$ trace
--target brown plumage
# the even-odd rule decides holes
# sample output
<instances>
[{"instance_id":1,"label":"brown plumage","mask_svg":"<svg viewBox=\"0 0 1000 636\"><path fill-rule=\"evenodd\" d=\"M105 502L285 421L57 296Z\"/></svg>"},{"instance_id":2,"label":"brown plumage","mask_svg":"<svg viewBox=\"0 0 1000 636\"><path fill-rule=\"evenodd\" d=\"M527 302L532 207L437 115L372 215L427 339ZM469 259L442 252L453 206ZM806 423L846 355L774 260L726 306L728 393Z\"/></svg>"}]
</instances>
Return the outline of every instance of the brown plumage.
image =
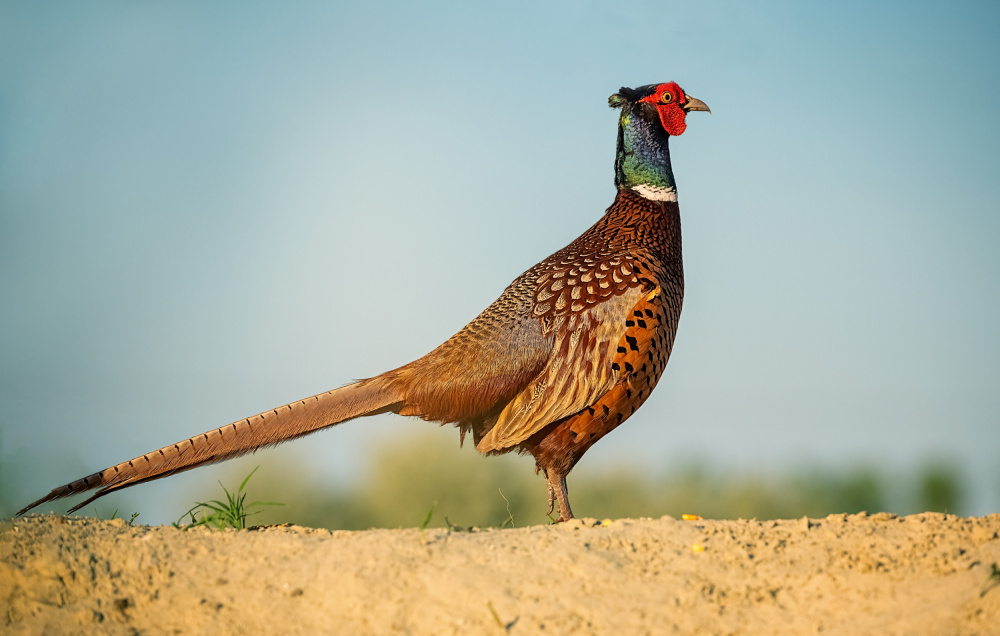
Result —
<instances>
[{"instance_id":1,"label":"brown plumage","mask_svg":"<svg viewBox=\"0 0 1000 636\"><path fill-rule=\"evenodd\" d=\"M58 488L20 511L19 515L44 502L98 488L97 494L72 508L71 512L110 492L280 443L360 416L391 412L459 426L462 440L470 431L479 451L490 455L514 451L533 454L548 483L550 511L557 501L560 521L572 517L564 478L592 445L627 419L650 395L667 363L680 316L683 293L680 220L665 143L678 116L664 104L683 112L708 109L672 83L623 90L611 98L612 105L621 108L615 201L602 218L576 240L522 274L489 307L445 343L418 360L375 377L279 407L140 456ZM649 166L666 170L668 181L648 181ZM638 142L629 140L635 126Z\"/></svg>"}]
</instances>

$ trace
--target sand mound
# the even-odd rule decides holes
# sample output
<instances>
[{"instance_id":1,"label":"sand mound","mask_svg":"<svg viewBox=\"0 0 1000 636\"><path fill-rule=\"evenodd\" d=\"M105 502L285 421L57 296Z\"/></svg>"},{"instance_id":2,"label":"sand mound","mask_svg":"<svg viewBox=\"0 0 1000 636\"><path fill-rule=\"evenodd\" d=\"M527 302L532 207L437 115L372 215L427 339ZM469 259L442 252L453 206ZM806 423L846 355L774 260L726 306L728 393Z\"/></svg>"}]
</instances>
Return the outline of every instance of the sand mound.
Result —
<instances>
[{"instance_id":1,"label":"sand mound","mask_svg":"<svg viewBox=\"0 0 1000 636\"><path fill-rule=\"evenodd\" d=\"M1000 634L1000 580L992 568L1000 562L1000 515L969 519L930 513L899 518L889 514L844 516L788 521L679 521L672 518L610 521L576 520L562 525L467 532L402 530L332 531L286 526L243 531L180 530L170 527L128 526L125 522L44 516L3 523L0 529L0 616L6 634L140 633L167 634L339 633L488 634L634 634L653 633L742 634Z\"/></svg>"}]
</instances>

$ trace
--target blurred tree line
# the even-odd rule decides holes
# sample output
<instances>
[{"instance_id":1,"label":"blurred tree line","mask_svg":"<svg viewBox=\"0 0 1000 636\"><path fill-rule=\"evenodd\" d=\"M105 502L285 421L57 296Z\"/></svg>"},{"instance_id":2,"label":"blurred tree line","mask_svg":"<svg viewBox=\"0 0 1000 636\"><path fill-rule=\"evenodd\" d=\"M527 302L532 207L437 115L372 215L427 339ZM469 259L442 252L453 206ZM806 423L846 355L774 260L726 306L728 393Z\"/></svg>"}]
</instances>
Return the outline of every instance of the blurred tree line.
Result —
<instances>
[{"instance_id":1,"label":"blurred tree line","mask_svg":"<svg viewBox=\"0 0 1000 636\"><path fill-rule=\"evenodd\" d=\"M454 436L442 436L419 430L380 446L365 463L365 473L349 489L317 481L307 465L260 456L234 462L223 483L232 493L256 463L262 466L247 486L248 500L280 501L285 506L265 509L248 521L252 524L292 523L305 526L344 529L412 527L421 525L433 507L429 527L518 527L548 523L545 481L534 473L533 457L512 455L485 458L469 448L458 450ZM649 472L647 467L588 467L586 460L569 478L571 502L577 517L611 518L675 516L691 512L707 518L779 518L822 517L829 514L888 511L902 514L929 511L963 514L963 481L956 465L943 461L928 462L909 475L891 475L867 465L835 471L818 469L794 470L775 476L732 472L695 462L665 466L659 474ZM25 502L12 500L14 492L22 491L0 477L0 505L7 516ZM191 501L224 498L221 488L206 484ZM96 514L109 519L115 507L104 510L100 500Z\"/></svg>"},{"instance_id":2,"label":"blurred tree line","mask_svg":"<svg viewBox=\"0 0 1000 636\"><path fill-rule=\"evenodd\" d=\"M485 458L470 449L457 450L454 439L415 432L376 450L363 478L349 491L316 484L305 469L293 466L265 466L248 486L252 498L285 502L285 507L268 509L255 518L255 523L287 523L335 529L364 529L372 527L413 527L421 524L433 506L429 527L484 527L523 526L548 523L545 481L534 473L533 458L513 455ZM912 476L890 477L871 467L858 467L838 473L820 470L794 472L777 477L729 473L695 463L668 467L658 475L625 466L577 470L569 476L571 502L577 517L611 518L675 516L691 512L707 518L755 518L760 519L822 517L832 513L892 511L898 514L932 511L962 514L963 486L959 471L952 463L940 461L927 463ZM234 473L231 481L238 483L241 476Z\"/></svg>"}]
</instances>

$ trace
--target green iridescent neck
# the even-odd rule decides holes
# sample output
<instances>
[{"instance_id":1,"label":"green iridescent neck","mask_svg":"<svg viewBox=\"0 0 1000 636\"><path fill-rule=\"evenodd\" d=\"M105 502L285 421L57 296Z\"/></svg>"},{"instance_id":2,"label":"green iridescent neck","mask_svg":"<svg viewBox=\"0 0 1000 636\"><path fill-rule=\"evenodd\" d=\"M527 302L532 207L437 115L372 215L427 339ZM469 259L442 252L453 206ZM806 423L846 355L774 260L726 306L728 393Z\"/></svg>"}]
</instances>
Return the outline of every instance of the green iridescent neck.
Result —
<instances>
[{"instance_id":1,"label":"green iridescent neck","mask_svg":"<svg viewBox=\"0 0 1000 636\"><path fill-rule=\"evenodd\" d=\"M663 128L655 111L646 104L628 104L622 110L619 125L615 169L615 183L617 187L636 190L648 198L655 198L659 200L676 200L676 187L671 168L668 144L669 136ZM647 196L647 192L655 193L651 196Z\"/></svg>"}]
</instances>

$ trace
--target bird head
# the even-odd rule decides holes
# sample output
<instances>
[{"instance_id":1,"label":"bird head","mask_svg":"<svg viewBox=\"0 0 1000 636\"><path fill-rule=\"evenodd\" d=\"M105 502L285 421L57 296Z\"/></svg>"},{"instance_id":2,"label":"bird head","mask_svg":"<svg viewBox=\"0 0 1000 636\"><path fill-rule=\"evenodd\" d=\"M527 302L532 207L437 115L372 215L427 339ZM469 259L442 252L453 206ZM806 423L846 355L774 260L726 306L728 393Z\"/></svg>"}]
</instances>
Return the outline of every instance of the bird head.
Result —
<instances>
[{"instance_id":1,"label":"bird head","mask_svg":"<svg viewBox=\"0 0 1000 636\"><path fill-rule=\"evenodd\" d=\"M691 111L702 111L711 112L705 103L688 95L674 82L646 85L634 89L622 87L619 92L609 97L609 105L614 108L622 108L630 105L637 106L640 113L650 119L657 118L665 131L672 136L678 136L686 130L686 114Z\"/></svg>"}]
</instances>

